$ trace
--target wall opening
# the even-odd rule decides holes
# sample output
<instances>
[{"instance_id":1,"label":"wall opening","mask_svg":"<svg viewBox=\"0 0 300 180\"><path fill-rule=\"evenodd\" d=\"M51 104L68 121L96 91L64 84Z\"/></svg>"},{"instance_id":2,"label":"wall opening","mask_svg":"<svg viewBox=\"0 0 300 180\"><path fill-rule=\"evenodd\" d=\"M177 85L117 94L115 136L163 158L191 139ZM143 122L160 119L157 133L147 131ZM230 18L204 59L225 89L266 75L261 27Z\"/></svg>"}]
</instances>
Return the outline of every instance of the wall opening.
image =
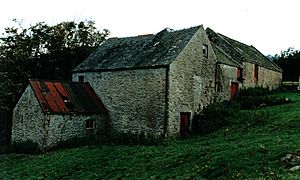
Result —
<instances>
[{"instance_id":1,"label":"wall opening","mask_svg":"<svg viewBox=\"0 0 300 180\"><path fill-rule=\"evenodd\" d=\"M231 82L230 89L230 99L232 100L236 98L238 93L238 83L236 82Z\"/></svg>"},{"instance_id":2,"label":"wall opening","mask_svg":"<svg viewBox=\"0 0 300 180\"><path fill-rule=\"evenodd\" d=\"M204 44L203 45L203 57L208 58L208 45Z\"/></svg>"},{"instance_id":3,"label":"wall opening","mask_svg":"<svg viewBox=\"0 0 300 180\"><path fill-rule=\"evenodd\" d=\"M258 81L258 76L259 66L255 64L254 67L254 83L256 83L257 85Z\"/></svg>"},{"instance_id":4,"label":"wall opening","mask_svg":"<svg viewBox=\"0 0 300 180\"><path fill-rule=\"evenodd\" d=\"M79 75L78 78L78 82L84 82L84 76L83 75Z\"/></svg>"},{"instance_id":5,"label":"wall opening","mask_svg":"<svg viewBox=\"0 0 300 180\"><path fill-rule=\"evenodd\" d=\"M180 112L180 136L182 137L186 137L189 133L190 118L191 114L190 112Z\"/></svg>"}]
</instances>

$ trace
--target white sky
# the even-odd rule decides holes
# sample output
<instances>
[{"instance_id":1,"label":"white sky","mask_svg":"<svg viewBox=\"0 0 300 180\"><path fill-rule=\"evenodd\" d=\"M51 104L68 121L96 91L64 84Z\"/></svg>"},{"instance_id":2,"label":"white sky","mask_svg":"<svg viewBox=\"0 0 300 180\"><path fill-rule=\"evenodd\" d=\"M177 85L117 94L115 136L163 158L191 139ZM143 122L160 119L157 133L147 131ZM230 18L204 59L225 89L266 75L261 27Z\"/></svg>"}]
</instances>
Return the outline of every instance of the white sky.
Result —
<instances>
[{"instance_id":1,"label":"white sky","mask_svg":"<svg viewBox=\"0 0 300 180\"><path fill-rule=\"evenodd\" d=\"M35 24L37 22L44 21L50 25L64 21L94 20L98 29L108 28L111 32L111 37L116 37L132 36L151 33L156 33L167 27L174 29L178 29L187 28L203 24L205 28L209 27L220 33L247 44L254 46L266 55L271 54L278 54L289 47L300 49L300 25L299 21L300 13L300 0L80 0L16 0L7 0L0 3L0 31L3 32L4 27L10 26L13 18L22 19L27 23Z\"/></svg>"}]
</instances>

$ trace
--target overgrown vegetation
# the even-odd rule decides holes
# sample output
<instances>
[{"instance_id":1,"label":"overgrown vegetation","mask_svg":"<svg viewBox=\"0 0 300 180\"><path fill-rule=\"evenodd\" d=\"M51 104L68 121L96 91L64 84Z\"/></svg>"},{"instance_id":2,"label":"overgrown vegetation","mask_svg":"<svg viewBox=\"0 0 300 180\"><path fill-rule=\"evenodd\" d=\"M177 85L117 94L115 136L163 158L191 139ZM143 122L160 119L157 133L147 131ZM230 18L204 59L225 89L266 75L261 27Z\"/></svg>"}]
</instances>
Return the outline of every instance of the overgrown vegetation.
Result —
<instances>
[{"instance_id":1,"label":"overgrown vegetation","mask_svg":"<svg viewBox=\"0 0 300 180\"><path fill-rule=\"evenodd\" d=\"M205 134L210 133L220 128L231 124L238 119L239 123L252 124L258 124L257 120L250 115L246 115L247 118L245 119L242 117L236 116L242 114L241 110L260 108L262 107L269 106L284 104L290 101L284 97L281 97L275 94L275 91L272 91L267 88L259 87L254 87L240 90L237 98L233 101L227 101L215 103L211 104L204 108L203 112L194 116L192 120L192 134L196 135L200 134L201 135ZM259 122L263 122L262 120L258 120Z\"/></svg>"},{"instance_id":2,"label":"overgrown vegetation","mask_svg":"<svg viewBox=\"0 0 300 180\"><path fill-rule=\"evenodd\" d=\"M29 78L64 80L71 80L71 71L79 64L105 40L109 34L108 29L99 30L95 27L95 23L92 21L78 22L63 22L50 26L43 22L39 22L29 27L25 27L21 20L14 20L15 26L5 28L5 32L0 38L0 107L7 109L11 109L15 104L21 92L28 83Z\"/></svg>"},{"instance_id":3,"label":"overgrown vegetation","mask_svg":"<svg viewBox=\"0 0 300 180\"><path fill-rule=\"evenodd\" d=\"M291 165L281 161L282 157L289 153L295 153L299 152L300 104L300 94L288 92L284 93L275 93L279 97L286 97L291 100L291 103L273 106L266 106L262 108L247 109L236 112L234 116L228 119L228 125L222 127L218 130L202 136L196 136L183 140L172 140L157 146L98 146L59 150L45 154L39 155L9 154L0 156L0 179L120 179L300 179L299 171L294 172L289 170L292 167L300 164L295 163Z\"/></svg>"}]
</instances>

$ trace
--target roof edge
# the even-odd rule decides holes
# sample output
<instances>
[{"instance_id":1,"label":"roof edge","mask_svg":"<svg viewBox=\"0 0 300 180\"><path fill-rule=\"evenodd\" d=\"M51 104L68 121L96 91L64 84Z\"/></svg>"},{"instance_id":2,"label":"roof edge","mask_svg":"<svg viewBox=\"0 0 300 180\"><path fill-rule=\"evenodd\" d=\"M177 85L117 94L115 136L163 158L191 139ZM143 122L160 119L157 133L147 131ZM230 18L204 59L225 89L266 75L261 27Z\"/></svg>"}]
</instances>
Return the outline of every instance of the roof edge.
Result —
<instances>
[{"instance_id":1,"label":"roof edge","mask_svg":"<svg viewBox=\"0 0 300 180\"><path fill-rule=\"evenodd\" d=\"M135 67L121 68L116 68L100 69L88 69L76 70L72 70L72 73L76 73L89 72L103 72L116 71L133 70L138 70L151 69L155 69L166 68L170 65L168 64L164 65L160 65L152 66L139 67Z\"/></svg>"}]
</instances>

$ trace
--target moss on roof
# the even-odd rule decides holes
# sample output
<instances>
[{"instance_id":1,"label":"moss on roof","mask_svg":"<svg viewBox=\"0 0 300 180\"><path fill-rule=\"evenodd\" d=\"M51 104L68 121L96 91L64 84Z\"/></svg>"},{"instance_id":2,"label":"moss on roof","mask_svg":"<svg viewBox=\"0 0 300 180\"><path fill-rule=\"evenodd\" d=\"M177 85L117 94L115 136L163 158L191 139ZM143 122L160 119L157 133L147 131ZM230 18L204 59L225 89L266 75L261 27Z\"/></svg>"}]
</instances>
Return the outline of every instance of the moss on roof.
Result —
<instances>
[{"instance_id":1,"label":"moss on roof","mask_svg":"<svg viewBox=\"0 0 300 180\"><path fill-rule=\"evenodd\" d=\"M238 67L242 67L242 65L233 59L218 47L214 44L212 42L212 46L215 53L217 57L217 62L222 63L220 64L225 64L231 66Z\"/></svg>"},{"instance_id":2,"label":"moss on roof","mask_svg":"<svg viewBox=\"0 0 300 180\"><path fill-rule=\"evenodd\" d=\"M132 37L122 38L113 38L109 39L105 42L81 64L73 70L76 71L103 70L122 69L133 68L152 67L166 65L170 64L178 55L190 40L196 32L201 26L197 26L188 29L184 29L175 31L169 29L165 29L158 33L154 35L148 35Z\"/></svg>"},{"instance_id":3,"label":"moss on roof","mask_svg":"<svg viewBox=\"0 0 300 180\"><path fill-rule=\"evenodd\" d=\"M244 62L248 62L259 65L259 66L264 67L268 69L280 72L282 72L282 69L278 66L272 62L253 46L249 46L240 42L223 35L215 32L211 29L207 27L206 31L211 42L213 43L226 54L236 61L240 63Z\"/></svg>"}]
</instances>

